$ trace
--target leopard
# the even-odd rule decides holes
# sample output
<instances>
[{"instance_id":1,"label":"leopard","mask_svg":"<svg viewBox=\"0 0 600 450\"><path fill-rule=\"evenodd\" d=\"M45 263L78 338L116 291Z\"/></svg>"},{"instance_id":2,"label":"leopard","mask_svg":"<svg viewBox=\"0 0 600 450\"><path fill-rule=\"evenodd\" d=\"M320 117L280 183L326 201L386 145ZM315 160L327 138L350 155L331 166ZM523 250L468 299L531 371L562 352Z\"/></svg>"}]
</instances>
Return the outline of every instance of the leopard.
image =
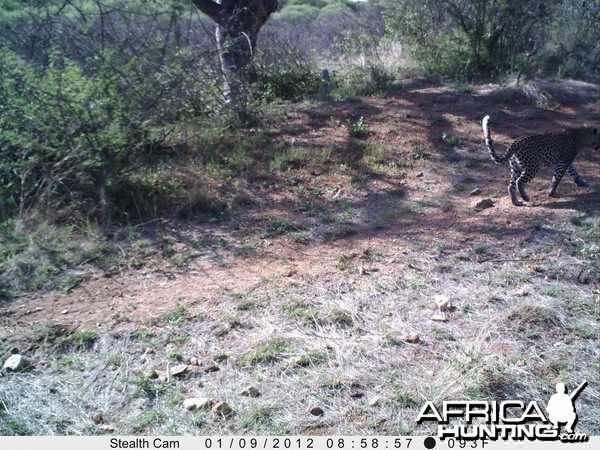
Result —
<instances>
[{"instance_id":1,"label":"leopard","mask_svg":"<svg viewBox=\"0 0 600 450\"><path fill-rule=\"evenodd\" d=\"M577 171L573 163L579 151L590 146L596 150L600 149L600 134L598 128L591 127L565 128L563 131L524 135L516 139L505 152L502 156L498 156L495 150L489 126L490 115L486 115L482 121L484 141L492 159L497 164L505 164L508 160L511 170L511 179L507 189L513 205L522 207L524 203L517 197L517 190L522 199L527 202L531 200L525 189L526 184L530 182L543 166L554 166L555 168L550 186L547 192L550 197L558 198L557 188L565 173L569 174L577 186L584 187L591 186Z\"/></svg>"}]
</instances>

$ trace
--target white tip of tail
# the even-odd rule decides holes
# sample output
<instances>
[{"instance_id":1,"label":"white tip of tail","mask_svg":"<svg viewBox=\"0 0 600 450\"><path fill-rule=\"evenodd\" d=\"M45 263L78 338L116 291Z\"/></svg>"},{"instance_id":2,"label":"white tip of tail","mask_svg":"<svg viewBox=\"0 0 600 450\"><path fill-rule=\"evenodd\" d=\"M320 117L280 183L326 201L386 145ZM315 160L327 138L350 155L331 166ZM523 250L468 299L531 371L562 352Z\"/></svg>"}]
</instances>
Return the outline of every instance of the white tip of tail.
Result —
<instances>
[{"instance_id":1,"label":"white tip of tail","mask_svg":"<svg viewBox=\"0 0 600 450\"><path fill-rule=\"evenodd\" d=\"M482 122L482 126L485 128L489 127L488 126L488 124L490 117L491 116L487 115L483 118Z\"/></svg>"}]
</instances>

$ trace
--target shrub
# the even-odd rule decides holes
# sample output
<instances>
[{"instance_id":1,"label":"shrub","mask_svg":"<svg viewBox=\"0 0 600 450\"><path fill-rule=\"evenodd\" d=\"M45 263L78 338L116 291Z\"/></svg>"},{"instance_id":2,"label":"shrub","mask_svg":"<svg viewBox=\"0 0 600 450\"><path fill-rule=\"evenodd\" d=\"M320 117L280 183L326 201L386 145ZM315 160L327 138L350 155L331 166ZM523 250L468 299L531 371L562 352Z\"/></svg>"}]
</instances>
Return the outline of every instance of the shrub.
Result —
<instances>
[{"instance_id":1,"label":"shrub","mask_svg":"<svg viewBox=\"0 0 600 450\"><path fill-rule=\"evenodd\" d=\"M86 209L104 214L107 203L107 189L117 170L146 142L149 131L148 125L128 106L115 77L86 77L82 68L59 52L52 52L47 68L40 70L5 48L1 56L5 64L0 73L0 97L4 106L0 114L3 144L0 150L3 163L0 176L6 185L16 188L4 194L3 203L18 205L20 218L31 207L42 208L45 212L60 211L69 214L75 209Z\"/></svg>"},{"instance_id":2,"label":"shrub","mask_svg":"<svg viewBox=\"0 0 600 450\"><path fill-rule=\"evenodd\" d=\"M252 91L255 97L271 102L279 99L296 101L318 93L321 83L321 76L320 72L313 70L306 65L300 63L288 62L283 61L277 64L268 64L257 62L254 66L254 75L255 79L252 87Z\"/></svg>"},{"instance_id":3,"label":"shrub","mask_svg":"<svg viewBox=\"0 0 600 450\"><path fill-rule=\"evenodd\" d=\"M15 24L0 23L0 59L4 62L0 68L0 204L0 220L15 216L22 220L31 211L41 212L49 220L71 219L76 215L104 220L114 218L130 220L141 215L139 198L124 200L137 192L140 196L148 189L130 185L137 180L130 175L146 162L147 156L159 150L175 123L199 116L212 114L219 96L218 77L211 73L210 65L202 64L204 52L195 52L191 46L179 46L183 38L179 28L179 9L170 4L164 12L157 6L149 14L137 15L139 5L107 11L86 2L84 8L75 10L70 4L58 9L52 4L35 3L15 17ZM52 46L39 46L28 52L25 44L29 41L45 40L50 29ZM6 29L20 26L20 34L9 33Z\"/></svg>"},{"instance_id":4,"label":"shrub","mask_svg":"<svg viewBox=\"0 0 600 450\"><path fill-rule=\"evenodd\" d=\"M381 0L389 33L402 42L428 73L446 74L458 79L464 79L476 74L497 76L516 71L534 76L538 70L548 73L588 78L598 76L599 54L597 43L597 15L585 0L570 2L541 2L530 0L520 2L504 1L461 1L449 2L437 0L394 2Z\"/></svg>"}]
</instances>

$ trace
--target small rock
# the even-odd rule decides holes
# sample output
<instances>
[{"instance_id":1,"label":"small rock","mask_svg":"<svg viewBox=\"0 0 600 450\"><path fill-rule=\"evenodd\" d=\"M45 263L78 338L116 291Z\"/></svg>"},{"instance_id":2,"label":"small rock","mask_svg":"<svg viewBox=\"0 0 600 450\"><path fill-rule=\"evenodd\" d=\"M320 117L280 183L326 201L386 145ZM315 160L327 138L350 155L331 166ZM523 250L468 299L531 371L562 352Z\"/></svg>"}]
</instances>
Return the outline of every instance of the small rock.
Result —
<instances>
[{"instance_id":1,"label":"small rock","mask_svg":"<svg viewBox=\"0 0 600 450\"><path fill-rule=\"evenodd\" d=\"M423 172L419 172L416 174L415 175L416 178L420 178L424 176Z\"/></svg>"},{"instance_id":2,"label":"small rock","mask_svg":"<svg viewBox=\"0 0 600 450\"><path fill-rule=\"evenodd\" d=\"M188 368L188 366L184 364L180 364L182 365L177 365L170 368L168 372L170 376L178 378L182 378Z\"/></svg>"},{"instance_id":3,"label":"small rock","mask_svg":"<svg viewBox=\"0 0 600 450\"><path fill-rule=\"evenodd\" d=\"M97 424L103 423L105 421L101 412L97 412L92 415L92 421Z\"/></svg>"},{"instance_id":4,"label":"small rock","mask_svg":"<svg viewBox=\"0 0 600 450\"><path fill-rule=\"evenodd\" d=\"M590 283L590 278L584 272L584 270L581 270L577 277L577 280L582 284L586 284L586 285Z\"/></svg>"},{"instance_id":5,"label":"small rock","mask_svg":"<svg viewBox=\"0 0 600 450\"><path fill-rule=\"evenodd\" d=\"M240 391L240 395L246 396L254 398L258 397L261 395L259 391L256 387L252 386L249 386Z\"/></svg>"},{"instance_id":6,"label":"small rock","mask_svg":"<svg viewBox=\"0 0 600 450\"><path fill-rule=\"evenodd\" d=\"M304 367L308 365L309 365L309 360L310 359L305 356L293 356L288 359L288 366L291 367Z\"/></svg>"},{"instance_id":7,"label":"small rock","mask_svg":"<svg viewBox=\"0 0 600 450\"><path fill-rule=\"evenodd\" d=\"M101 425L98 427L101 431L108 432L113 432L115 429L116 428L112 425Z\"/></svg>"},{"instance_id":8,"label":"small rock","mask_svg":"<svg viewBox=\"0 0 600 450\"><path fill-rule=\"evenodd\" d=\"M494 202L490 199L482 199L474 204L473 207L476 211L479 211L490 208L494 206Z\"/></svg>"},{"instance_id":9,"label":"small rock","mask_svg":"<svg viewBox=\"0 0 600 450\"><path fill-rule=\"evenodd\" d=\"M231 407L224 401L220 401L213 406L212 411L216 414L217 414L225 416L231 415L233 411Z\"/></svg>"},{"instance_id":10,"label":"small rock","mask_svg":"<svg viewBox=\"0 0 600 450\"><path fill-rule=\"evenodd\" d=\"M318 406L314 406L310 408L309 407L308 412L312 415L316 416L320 416L324 415L324 410L320 407Z\"/></svg>"},{"instance_id":11,"label":"small rock","mask_svg":"<svg viewBox=\"0 0 600 450\"><path fill-rule=\"evenodd\" d=\"M402 336L401 340L405 342L415 344L420 342L420 337L418 333L414 332Z\"/></svg>"},{"instance_id":12,"label":"small rock","mask_svg":"<svg viewBox=\"0 0 600 450\"><path fill-rule=\"evenodd\" d=\"M156 373L158 381L162 383L166 383L168 380L167 374L165 372L161 372L157 370Z\"/></svg>"},{"instance_id":13,"label":"small rock","mask_svg":"<svg viewBox=\"0 0 600 450\"><path fill-rule=\"evenodd\" d=\"M448 321L448 318L446 314L445 313L441 313L439 314L435 314L431 316L431 320L438 322L444 322Z\"/></svg>"},{"instance_id":14,"label":"small rock","mask_svg":"<svg viewBox=\"0 0 600 450\"><path fill-rule=\"evenodd\" d=\"M519 297L524 297L529 295L529 293L526 288L522 288L515 291L513 292L514 296Z\"/></svg>"},{"instance_id":15,"label":"small rock","mask_svg":"<svg viewBox=\"0 0 600 450\"><path fill-rule=\"evenodd\" d=\"M377 396L376 396L369 401L368 405L372 407L379 405L379 404L381 401L381 397Z\"/></svg>"},{"instance_id":16,"label":"small rock","mask_svg":"<svg viewBox=\"0 0 600 450\"><path fill-rule=\"evenodd\" d=\"M217 354L212 358L216 363L220 363L228 360L230 356L228 354L224 353L219 353L221 354Z\"/></svg>"},{"instance_id":17,"label":"small rock","mask_svg":"<svg viewBox=\"0 0 600 450\"><path fill-rule=\"evenodd\" d=\"M452 304L450 301L446 296L442 295L437 295L433 298L439 310L442 312L450 311L452 308Z\"/></svg>"},{"instance_id":18,"label":"small rock","mask_svg":"<svg viewBox=\"0 0 600 450\"><path fill-rule=\"evenodd\" d=\"M438 294L434 296L434 301L437 305L442 304L448 301L449 300L447 296Z\"/></svg>"},{"instance_id":19,"label":"small rock","mask_svg":"<svg viewBox=\"0 0 600 450\"><path fill-rule=\"evenodd\" d=\"M191 357L188 362L189 362L189 364L193 366L197 366L199 365L199 361L198 358L194 357Z\"/></svg>"},{"instance_id":20,"label":"small rock","mask_svg":"<svg viewBox=\"0 0 600 450\"><path fill-rule=\"evenodd\" d=\"M428 370L426 373L427 375L431 377L435 376L436 372L435 374L435 371L431 370Z\"/></svg>"},{"instance_id":21,"label":"small rock","mask_svg":"<svg viewBox=\"0 0 600 450\"><path fill-rule=\"evenodd\" d=\"M186 410L205 409L211 408L213 404L213 400L205 397L201 397L197 398L188 398L183 401L183 406Z\"/></svg>"},{"instance_id":22,"label":"small rock","mask_svg":"<svg viewBox=\"0 0 600 450\"><path fill-rule=\"evenodd\" d=\"M21 371L31 366L31 362L26 358L19 354L14 354L8 358L4 363L3 368L9 371Z\"/></svg>"},{"instance_id":23,"label":"small rock","mask_svg":"<svg viewBox=\"0 0 600 450\"><path fill-rule=\"evenodd\" d=\"M174 251L177 253L182 253L186 251L186 247L185 244L177 242L172 247L173 251Z\"/></svg>"},{"instance_id":24,"label":"small rock","mask_svg":"<svg viewBox=\"0 0 600 450\"><path fill-rule=\"evenodd\" d=\"M451 311L453 307L452 303L449 301L444 302L446 303L438 304L438 309L442 312L444 312Z\"/></svg>"},{"instance_id":25,"label":"small rock","mask_svg":"<svg viewBox=\"0 0 600 450\"><path fill-rule=\"evenodd\" d=\"M482 192L480 188L475 188L468 194L471 196L476 196L481 194Z\"/></svg>"},{"instance_id":26,"label":"small rock","mask_svg":"<svg viewBox=\"0 0 600 450\"><path fill-rule=\"evenodd\" d=\"M62 311L61 310L61 314L66 315L64 314L68 314L68 310L66 309Z\"/></svg>"},{"instance_id":27,"label":"small rock","mask_svg":"<svg viewBox=\"0 0 600 450\"><path fill-rule=\"evenodd\" d=\"M356 388L351 388L350 393L351 394L349 394L351 398L360 398L364 397L365 393L363 389L354 387Z\"/></svg>"}]
</instances>

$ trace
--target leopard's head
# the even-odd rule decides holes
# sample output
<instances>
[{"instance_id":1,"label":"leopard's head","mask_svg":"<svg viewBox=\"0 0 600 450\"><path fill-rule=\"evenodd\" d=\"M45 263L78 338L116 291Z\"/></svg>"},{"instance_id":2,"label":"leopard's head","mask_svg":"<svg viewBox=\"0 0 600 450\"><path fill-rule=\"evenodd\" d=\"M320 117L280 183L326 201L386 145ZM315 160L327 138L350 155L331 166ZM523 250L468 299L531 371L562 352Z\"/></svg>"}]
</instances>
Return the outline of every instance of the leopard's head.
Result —
<instances>
[{"instance_id":1,"label":"leopard's head","mask_svg":"<svg viewBox=\"0 0 600 450\"><path fill-rule=\"evenodd\" d=\"M565 131L570 134L579 144L581 148L592 148L595 150L600 150L600 129L596 127L582 127L580 128L567 128Z\"/></svg>"},{"instance_id":2,"label":"leopard's head","mask_svg":"<svg viewBox=\"0 0 600 450\"><path fill-rule=\"evenodd\" d=\"M594 150L599 150L600 148L600 130L597 128L593 128L592 131L592 136L596 137L595 138L595 143Z\"/></svg>"}]
</instances>

